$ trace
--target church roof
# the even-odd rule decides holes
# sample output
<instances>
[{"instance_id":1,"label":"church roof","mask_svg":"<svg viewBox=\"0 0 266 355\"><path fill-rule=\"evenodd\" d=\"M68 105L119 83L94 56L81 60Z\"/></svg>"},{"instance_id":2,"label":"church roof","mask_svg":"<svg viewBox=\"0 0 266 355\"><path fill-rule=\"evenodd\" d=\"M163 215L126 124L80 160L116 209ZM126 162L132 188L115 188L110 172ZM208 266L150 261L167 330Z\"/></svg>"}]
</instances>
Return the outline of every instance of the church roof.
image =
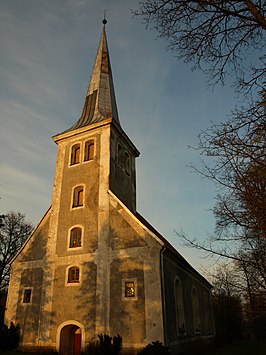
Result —
<instances>
[{"instance_id":1,"label":"church roof","mask_svg":"<svg viewBox=\"0 0 266 355\"><path fill-rule=\"evenodd\" d=\"M85 126L112 118L120 126L115 96L112 74L105 27L106 21L105 19L102 24L104 24L101 38L95 61L86 95L84 104L80 118L75 124L65 131L66 132L74 130Z\"/></svg>"},{"instance_id":2,"label":"church roof","mask_svg":"<svg viewBox=\"0 0 266 355\"><path fill-rule=\"evenodd\" d=\"M169 251L174 257L178 258L179 262L183 265L184 269L189 270L198 276L204 283L208 285L209 288L212 288L212 285L195 269L193 267L176 249L172 244L155 229L144 217L137 212L136 211L135 215L138 220L144 225L154 234L160 239L163 244L165 248L165 250Z\"/></svg>"}]
</instances>

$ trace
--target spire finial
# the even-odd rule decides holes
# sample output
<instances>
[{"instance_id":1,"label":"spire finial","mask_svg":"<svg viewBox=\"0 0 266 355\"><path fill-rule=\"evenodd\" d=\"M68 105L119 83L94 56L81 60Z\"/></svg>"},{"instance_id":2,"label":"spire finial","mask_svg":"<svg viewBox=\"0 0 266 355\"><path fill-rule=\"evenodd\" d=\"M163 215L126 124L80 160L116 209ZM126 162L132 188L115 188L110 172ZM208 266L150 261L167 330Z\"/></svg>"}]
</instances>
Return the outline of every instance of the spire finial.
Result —
<instances>
[{"instance_id":1,"label":"spire finial","mask_svg":"<svg viewBox=\"0 0 266 355\"><path fill-rule=\"evenodd\" d=\"M105 29L105 25L107 24L106 14L106 10L104 10L104 17L102 21L102 22L104 26Z\"/></svg>"}]
</instances>

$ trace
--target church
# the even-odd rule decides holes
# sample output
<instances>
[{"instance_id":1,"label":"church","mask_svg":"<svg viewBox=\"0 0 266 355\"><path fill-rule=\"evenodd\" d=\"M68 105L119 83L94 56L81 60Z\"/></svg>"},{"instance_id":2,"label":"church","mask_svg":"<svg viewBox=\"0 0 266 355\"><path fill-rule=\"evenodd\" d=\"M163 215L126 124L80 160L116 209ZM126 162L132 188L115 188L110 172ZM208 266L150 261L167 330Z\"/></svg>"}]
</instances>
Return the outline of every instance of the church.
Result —
<instances>
[{"instance_id":1,"label":"church","mask_svg":"<svg viewBox=\"0 0 266 355\"><path fill-rule=\"evenodd\" d=\"M80 118L70 128L52 137L58 148L51 205L12 262L6 313L6 323L21 324L20 349L34 351L56 351L62 354L79 355L92 342L98 339L98 334L107 334L113 337L119 334L122 338L122 353L135 354L152 341L159 341L168 346L172 354L178 354L186 349L195 340L208 341L214 336L214 328L211 303L211 284L192 267L170 243L136 211L136 174L135 159L141 154L122 128L118 115L105 27L107 21L103 19L103 29Z\"/></svg>"}]
</instances>

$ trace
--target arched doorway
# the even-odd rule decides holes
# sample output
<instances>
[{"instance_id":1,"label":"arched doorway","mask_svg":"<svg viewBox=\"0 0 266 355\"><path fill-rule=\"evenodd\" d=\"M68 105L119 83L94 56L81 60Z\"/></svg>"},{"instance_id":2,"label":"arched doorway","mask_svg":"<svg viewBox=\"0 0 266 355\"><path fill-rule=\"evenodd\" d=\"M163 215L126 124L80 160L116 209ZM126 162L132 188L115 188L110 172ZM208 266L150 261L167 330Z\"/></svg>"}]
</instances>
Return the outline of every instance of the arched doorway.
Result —
<instances>
[{"instance_id":1,"label":"arched doorway","mask_svg":"<svg viewBox=\"0 0 266 355\"><path fill-rule=\"evenodd\" d=\"M80 328L76 325L72 324L68 324L61 329L60 336L60 340L59 353L63 355L80 355L81 351L81 343L82 333Z\"/></svg>"}]
</instances>

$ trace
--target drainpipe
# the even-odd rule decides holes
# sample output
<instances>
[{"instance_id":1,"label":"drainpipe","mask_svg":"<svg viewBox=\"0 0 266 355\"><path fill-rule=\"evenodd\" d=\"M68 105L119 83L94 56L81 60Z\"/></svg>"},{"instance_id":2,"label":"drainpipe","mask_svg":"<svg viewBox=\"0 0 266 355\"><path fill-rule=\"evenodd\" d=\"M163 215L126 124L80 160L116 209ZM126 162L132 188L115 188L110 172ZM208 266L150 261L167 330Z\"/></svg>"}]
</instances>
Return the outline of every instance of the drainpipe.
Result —
<instances>
[{"instance_id":1,"label":"drainpipe","mask_svg":"<svg viewBox=\"0 0 266 355\"><path fill-rule=\"evenodd\" d=\"M165 294L165 288L164 269L164 255L163 255L166 250L166 246L164 244L163 246L160 253L160 262L161 280L161 291L162 303L163 317L163 321L164 339L164 345L168 346L167 326L166 317L166 313Z\"/></svg>"}]
</instances>

